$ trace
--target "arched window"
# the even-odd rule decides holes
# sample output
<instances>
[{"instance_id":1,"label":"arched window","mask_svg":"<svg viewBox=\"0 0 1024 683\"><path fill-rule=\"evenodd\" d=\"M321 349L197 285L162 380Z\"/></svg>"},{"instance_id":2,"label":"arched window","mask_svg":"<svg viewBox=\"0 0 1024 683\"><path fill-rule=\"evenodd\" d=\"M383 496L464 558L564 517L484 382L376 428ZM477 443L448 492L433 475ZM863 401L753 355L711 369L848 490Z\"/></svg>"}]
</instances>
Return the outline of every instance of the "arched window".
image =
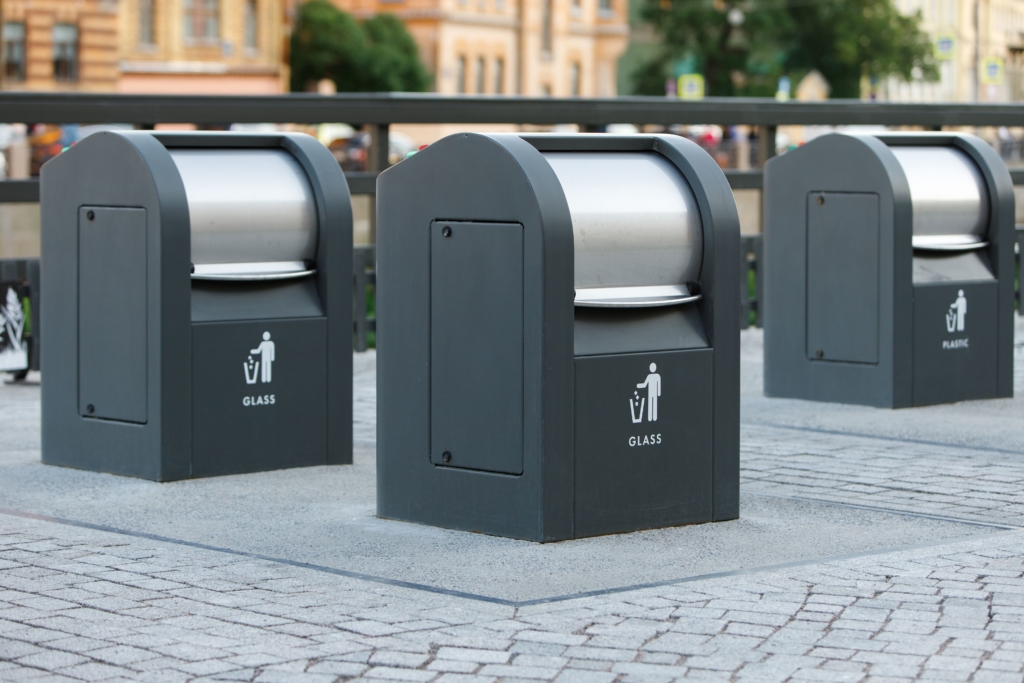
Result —
<instances>
[{"instance_id":1,"label":"arched window","mask_svg":"<svg viewBox=\"0 0 1024 683\"><path fill-rule=\"evenodd\" d=\"M219 38L219 0L184 0L184 35L186 40L199 41L207 41Z\"/></svg>"},{"instance_id":2,"label":"arched window","mask_svg":"<svg viewBox=\"0 0 1024 683\"><path fill-rule=\"evenodd\" d=\"M245 31L245 35L244 44L246 48L255 49L258 47L258 8L256 0L245 0L245 21L244 25Z\"/></svg>"},{"instance_id":3,"label":"arched window","mask_svg":"<svg viewBox=\"0 0 1024 683\"><path fill-rule=\"evenodd\" d=\"M154 33L154 0L139 0L138 5L138 44L147 46L155 44Z\"/></svg>"},{"instance_id":4,"label":"arched window","mask_svg":"<svg viewBox=\"0 0 1024 683\"><path fill-rule=\"evenodd\" d=\"M25 24L21 22L8 22L3 25L4 76L7 80L20 81L25 79Z\"/></svg>"},{"instance_id":5,"label":"arched window","mask_svg":"<svg viewBox=\"0 0 1024 683\"><path fill-rule=\"evenodd\" d=\"M54 24L52 36L53 52L53 72L55 81L76 81L78 77L78 26L73 24Z\"/></svg>"},{"instance_id":6,"label":"arched window","mask_svg":"<svg viewBox=\"0 0 1024 683\"><path fill-rule=\"evenodd\" d=\"M501 95L504 91L504 58L496 58L494 66L494 92Z\"/></svg>"},{"instance_id":7,"label":"arched window","mask_svg":"<svg viewBox=\"0 0 1024 683\"><path fill-rule=\"evenodd\" d=\"M466 93L466 73L467 61L465 56L459 56L457 60L456 89L457 93Z\"/></svg>"},{"instance_id":8,"label":"arched window","mask_svg":"<svg viewBox=\"0 0 1024 683\"><path fill-rule=\"evenodd\" d=\"M542 51L545 56L549 56L552 51L553 37L553 29L552 25L553 21L553 0L542 0L542 31L541 42Z\"/></svg>"}]
</instances>

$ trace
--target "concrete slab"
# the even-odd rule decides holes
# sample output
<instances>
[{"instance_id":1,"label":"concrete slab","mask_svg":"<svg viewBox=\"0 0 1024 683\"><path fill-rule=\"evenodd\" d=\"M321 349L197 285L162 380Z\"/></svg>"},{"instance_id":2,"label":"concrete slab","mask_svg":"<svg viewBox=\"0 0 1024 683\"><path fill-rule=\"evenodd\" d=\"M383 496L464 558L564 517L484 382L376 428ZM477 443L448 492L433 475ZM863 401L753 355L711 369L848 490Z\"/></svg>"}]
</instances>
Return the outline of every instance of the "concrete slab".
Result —
<instances>
[{"instance_id":1,"label":"concrete slab","mask_svg":"<svg viewBox=\"0 0 1024 683\"><path fill-rule=\"evenodd\" d=\"M457 593L494 601L521 604L779 565L883 551L994 533L999 527L826 502L755 494L744 495L739 521L538 545L375 518L373 354L356 356L356 458L352 467L321 467L163 484L41 465L39 461L39 386L0 385L0 507L117 530L306 564L382 582L403 582L436 591ZM821 411L815 405L787 407L794 418ZM747 393L743 410L758 403Z\"/></svg>"},{"instance_id":2,"label":"concrete slab","mask_svg":"<svg viewBox=\"0 0 1024 683\"><path fill-rule=\"evenodd\" d=\"M747 425L777 426L806 431L822 431L969 448L973 451L991 450L1024 456L1024 423L1019 419L1024 412L1024 320L1018 316L1015 355L1015 396L1011 399L985 400L898 410L765 397L763 393L763 330L754 329L742 333L741 368L741 421Z\"/></svg>"}]
</instances>

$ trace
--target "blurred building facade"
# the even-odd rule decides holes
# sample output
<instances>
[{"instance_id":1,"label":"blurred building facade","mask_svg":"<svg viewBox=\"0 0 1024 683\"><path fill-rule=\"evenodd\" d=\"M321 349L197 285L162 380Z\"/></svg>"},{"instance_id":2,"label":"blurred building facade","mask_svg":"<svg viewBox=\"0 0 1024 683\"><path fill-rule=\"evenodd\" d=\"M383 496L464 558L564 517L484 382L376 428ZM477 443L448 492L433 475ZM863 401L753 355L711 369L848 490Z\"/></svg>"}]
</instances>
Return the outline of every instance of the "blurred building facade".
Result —
<instances>
[{"instance_id":1,"label":"blurred building facade","mask_svg":"<svg viewBox=\"0 0 1024 683\"><path fill-rule=\"evenodd\" d=\"M64 90L129 92L133 93L254 94L278 93L287 89L287 70L283 62L286 31L282 0L4 0L2 7L3 39L3 87L10 90Z\"/></svg>"},{"instance_id":2,"label":"blurred building facade","mask_svg":"<svg viewBox=\"0 0 1024 683\"><path fill-rule=\"evenodd\" d=\"M434 77L434 90L446 94L520 94L528 96L583 97L616 96L617 61L626 48L628 37L628 0L334 0L340 8L362 19L380 12L391 12L402 20L416 41L423 61Z\"/></svg>"},{"instance_id":3,"label":"blurred building facade","mask_svg":"<svg viewBox=\"0 0 1024 683\"><path fill-rule=\"evenodd\" d=\"M938 102L999 102L1024 100L1024 0L894 0L897 7L905 14L921 13L923 29L932 37L938 60L940 81L931 83L916 79L907 82L894 78L875 84L866 84L867 94L884 100Z\"/></svg>"},{"instance_id":4,"label":"blurred building facade","mask_svg":"<svg viewBox=\"0 0 1024 683\"><path fill-rule=\"evenodd\" d=\"M116 89L118 74L118 4L105 0L5 0L2 4L3 26L3 78L5 86L12 89L110 91Z\"/></svg>"}]
</instances>

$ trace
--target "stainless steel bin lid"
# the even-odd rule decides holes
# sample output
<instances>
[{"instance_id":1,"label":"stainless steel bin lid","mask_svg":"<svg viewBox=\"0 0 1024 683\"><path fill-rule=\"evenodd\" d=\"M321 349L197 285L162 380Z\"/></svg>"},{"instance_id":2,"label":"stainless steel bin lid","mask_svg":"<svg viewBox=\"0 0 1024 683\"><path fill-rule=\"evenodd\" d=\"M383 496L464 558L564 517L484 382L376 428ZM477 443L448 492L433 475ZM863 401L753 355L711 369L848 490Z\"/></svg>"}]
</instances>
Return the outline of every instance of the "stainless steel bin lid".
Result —
<instances>
[{"instance_id":1,"label":"stainless steel bin lid","mask_svg":"<svg viewBox=\"0 0 1024 683\"><path fill-rule=\"evenodd\" d=\"M313 272L309 266L315 258L318 239L317 207L308 178L296 159L283 149L208 149L169 149L185 187L191 224L191 253L194 279L245 280L302 277Z\"/></svg>"},{"instance_id":2,"label":"stainless steel bin lid","mask_svg":"<svg viewBox=\"0 0 1024 683\"><path fill-rule=\"evenodd\" d=\"M690 186L675 166L661 155L651 152L545 152L544 156L555 172L567 200L572 220L574 239L574 276L577 306L617 307L643 307L681 304L697 300L701 295L690 291L688 284L699 280L703 254L703 236L700 212Z\"/></svg>"},{"instance_id":3,"label":"stainless steel bin lid","mask_svg":"<svg viewBox=\"0 0 1024 683\"><path fill-rule=\"evenodd\" d=\"M924 250L968 250L986 246L989 215L989 198L984 179L975 163L962 150L949 146L895 146L891 147L908 180L913 208L913 248Z\"/></svg>"}]
</instances>

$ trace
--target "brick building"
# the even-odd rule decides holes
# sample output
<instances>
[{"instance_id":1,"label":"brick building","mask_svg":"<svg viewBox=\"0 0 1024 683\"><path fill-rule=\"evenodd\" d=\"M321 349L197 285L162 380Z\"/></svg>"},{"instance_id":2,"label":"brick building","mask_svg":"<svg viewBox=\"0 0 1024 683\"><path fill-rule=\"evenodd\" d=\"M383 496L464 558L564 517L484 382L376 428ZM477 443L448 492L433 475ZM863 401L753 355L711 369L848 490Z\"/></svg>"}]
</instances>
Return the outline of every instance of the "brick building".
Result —
<instances>
[{"instance_id":1,"label":"brick building","mask_svg":"<svg viewBox=\"0 0 1024 683\"><path fill-rule=\"evenodd\" d=\"M616 66L628 40L628 0L335 0L339 7L362 19L380 12L390 12L401 18L419 46L422 59L434 77L434 90L440 93L521 94L531 96L614 96L616 92Z\"/></svg>"},{"instance_id":2,"label":"brick building","mask_svg":"<svg viewBox=\"0 0 1024 683\"><path fill-rule=\"evenodd\" d=\"M111 91L142 93L277 93L286 89L287 68L283 65L285 26L281 0L54 0L5 0L2 7L4 89Z\"/></svg>"},{"instance_id":3,"label":"brick building","mask_svg":"<svg viewBox=\"0 0 1024 683\"><path fill-rule=\"evenodd\" d=\"M4 86L9 89L110 91L116 89L118 76L118 4L105 0L85 0L78 2L63 0L7 0L2 4L3 24L3 66Z\"/></svg>"}]
</instances>

